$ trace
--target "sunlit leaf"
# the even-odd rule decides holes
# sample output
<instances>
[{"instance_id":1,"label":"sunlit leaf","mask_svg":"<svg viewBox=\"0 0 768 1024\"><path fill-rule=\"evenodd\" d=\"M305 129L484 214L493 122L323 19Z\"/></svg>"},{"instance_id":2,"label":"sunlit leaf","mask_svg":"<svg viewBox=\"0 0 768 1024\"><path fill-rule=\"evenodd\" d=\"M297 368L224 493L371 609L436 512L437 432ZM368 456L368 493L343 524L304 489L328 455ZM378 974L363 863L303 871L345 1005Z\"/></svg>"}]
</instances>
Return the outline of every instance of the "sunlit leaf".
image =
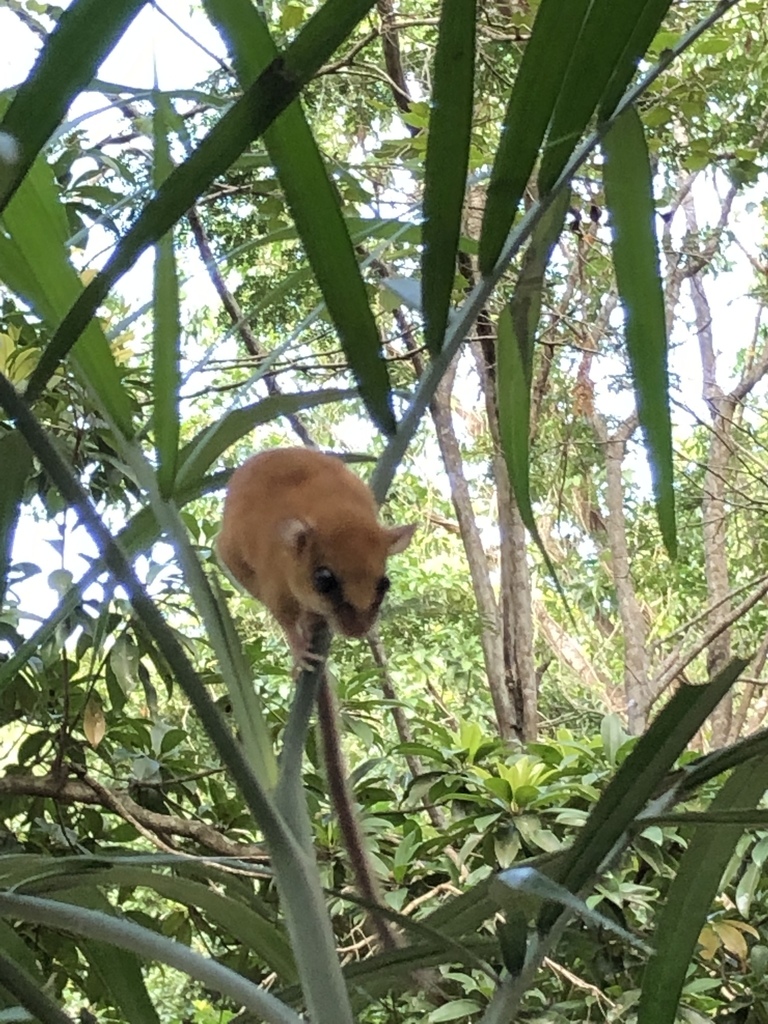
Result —
<instances>
[{"instance_id":1,"label":"sunlit leaf","mask_svg":"<svg viewBox=\"0 0 768 1024\"><path fill-rule=\"evenodd\" d=\"M52 331L72 304L85 295L78 275L69 261L66 245L69 232L65 214L51 168L41 158L32 167L4 212L2 223L10 237L0 234L0 279L27 301ZM73 352L73 363L77 375L88 387L94 399L108 417L129 437L132 432L133 401L122 384L112 352L98 322L91 320ZM28 380L26 395L34 394L34 383L45 357L46 348L40 361Z\"/></svg>"},{"instance_id":2,"label":"sunlit leaf","mask_svg":"<svg viewBox=\"0 0 768 1024\"><path fill-rule=\"evenodd\" d=\"M762 879L762 872L760 867L756 862L751 862L747 866L737 885L735 896L735 900L738 911L746 918L748 918L757 887Z\"/></svg>"},{"instance_id":3,"label":"sunlit leaf","mask_svg":"<svg viewBox=\"0 0 768 1024\"><path fill-rule=\"evenodd\" d=\"M91 696L86 705L83 716L83 730L90 746L94 748L98 747L106 733L106 720L101 701L97 696Z\"/></svg>"},{"instance_id":4,"label":"sunlit leaf","mask_svg":"<svg viewBox=\"0 0 768 1024\"><path fill-rule=\"evenodd\" d=\"M180 427L178 401L180 378L179 365L180 319L179 289L174 246L173 232L169 231L156 243L153 294L153 422L158 461L158 482L161 494L166 497L172 494L177 462ZM168 138L167 98L156 92L153 123L154 143L154 182L156 189L160 187L172 170Z\"/></svg>"}]
</instances>

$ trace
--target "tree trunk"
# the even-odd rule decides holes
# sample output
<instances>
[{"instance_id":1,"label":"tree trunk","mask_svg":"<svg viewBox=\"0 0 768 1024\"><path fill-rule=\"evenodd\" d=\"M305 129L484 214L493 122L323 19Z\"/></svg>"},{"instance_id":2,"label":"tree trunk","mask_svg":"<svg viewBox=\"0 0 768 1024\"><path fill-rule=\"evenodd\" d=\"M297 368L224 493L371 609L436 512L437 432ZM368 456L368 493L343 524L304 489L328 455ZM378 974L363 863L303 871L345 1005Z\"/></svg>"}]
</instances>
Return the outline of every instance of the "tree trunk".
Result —
<instances>
[{"instance_id":1,"label":"tree trunk","mask_svg":"<svg viewBox=\"0 0 768 1024\"><path fill-rule=\"evenodd\" d=\"M486 555L472 506L469 487L463 472L462 456L452 421L450 398L454 372L449 372L439 386L431 403L430 408L443 463L450 485L451 497L459 525L468 563L474 594L482 624L480 638L488 682L500 736L507 741L520 736L520 731L506 682L506 668L503 655L501 619L498 605L491 582Z\"/></svg>"},{"instance_id":2,"label":"tree trunk","mask_svg":"<svg viewBox=\"0 0 768 1024\"><path fill-rule=\"evenodd\" d=\"M533 615L530 574L528 565L526 533L512 489L506 464L502 454L497 412L495 376L489 363L490 339L486 337L485 344L475 343L472 348L485 399L487 415L495 452L493 466L497 495L500 542L502 651L506 692L514 713L516 735L523 741L535 740L538 728L538 690L533 648ZM478 325L481 332L490 326L486 321Z\"/></svg>"},{"instance_id":3,"label":"tree trunk","mask_svg":"<svg viewBox=\"0 0 768 1024\"><path fill-rule=\"evenodd\" d=\"M730 586L727 551L726 484L731 453L730 438L734 405L724 398L716 402L719 411L714 417L711 441L704 478L702 500L702 522L704 557L708 603L717 610L713 613L718 617L726 616L731 612ZM732 631L729 626L713 639L707 650L707 672L710 679L722 670L731 659ZM730 691L720 703L711 718L712 728L712 745L718 747L725 744L730 732L733 710L733 699Z\"/></svg>"},{"instance_id":4,"label":"tree trunk","mask_svg":"<svg viewBox=\"0 0 768 1024\"><path fill-rule=\"evenodd\" d=\"M636 414L626 421L609 437L604 420L596 411L590 417L604 450L606 471L606 494L607 514L605 522L614 583L624 642L624 687L628 728L633 735L642 734L647 724L650 703L649 666L647 650L647 629L642 609L637 598L631 574L631 563L626 531L622 471L627 441L637 427Z\"/></svg>"}]
</instances>

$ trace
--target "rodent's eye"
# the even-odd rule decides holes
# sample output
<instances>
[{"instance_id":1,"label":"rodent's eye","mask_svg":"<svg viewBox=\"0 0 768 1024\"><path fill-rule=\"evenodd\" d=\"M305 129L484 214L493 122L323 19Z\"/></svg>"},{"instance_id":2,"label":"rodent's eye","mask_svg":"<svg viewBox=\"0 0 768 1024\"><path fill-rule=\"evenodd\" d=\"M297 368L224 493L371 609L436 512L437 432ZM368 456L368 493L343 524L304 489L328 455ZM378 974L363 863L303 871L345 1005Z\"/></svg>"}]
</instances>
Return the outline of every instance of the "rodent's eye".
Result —
<instances>
[{"instance_id":1,"label":"rodent's eye","mask_svg":"<svg viewBox=\"0 0 768 1024\"><path fill-rule=\"evenodd\" d=\"M383 597L387 592L390 588L390 579L386 576L381 577L376 586L376 589L379 596Z\"/></svg>"},{"instance_id":2,"label":"rodent's eye","mask_svg":"<svg viewBox=\"0 0 768 1024\"><path fill-rule=\"evenodd\" d=\"M314 571L313 576L313 585L315 590L321 594L328 594L339 588L339 582L335 575L327 567L321 566Z\"/></svg>"}]
</instances>

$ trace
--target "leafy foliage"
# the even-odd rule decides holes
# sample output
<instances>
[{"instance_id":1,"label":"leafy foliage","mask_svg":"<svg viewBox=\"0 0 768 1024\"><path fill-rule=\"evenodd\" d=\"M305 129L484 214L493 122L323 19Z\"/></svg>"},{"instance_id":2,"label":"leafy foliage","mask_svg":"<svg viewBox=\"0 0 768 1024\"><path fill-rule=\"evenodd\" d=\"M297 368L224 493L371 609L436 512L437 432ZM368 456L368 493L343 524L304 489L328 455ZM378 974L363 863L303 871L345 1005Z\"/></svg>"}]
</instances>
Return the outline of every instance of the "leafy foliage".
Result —
<instances>
[{"instance_id":1,"label":"leafy foliage","mask_svg":"<svg viewBox=\"0 0 768 1024\"><path fill-rule=\"evenodd\" d=\"M655 513L667 551L674 555L677 532L665 308L653 220L653 175L717 152L700 147L718 107L733 110L743 90L719 84L711 104L696 74L664 75L676 59L714 83L708 61L737 37L726 1L689 25L693 5L582 3L497 12L522 50L494 38L480 4L406 5L414 23L404 71L393 9L363 0L283 5L272 20L246 0L204 3L231 56L195 91L130 90L93 79L139 7L75 0L65 9L16 6L44 38L39 60L6 106L0 128L0 406L0 457L8 467L0 500L0 720L8 737L0 797L0 1016L54 1021L81 1019L314 1021L583 1020L595 1012L672 1022L679 1002L700 1015L761 999L767 936L744 918L762 901L759 876L767 851L761 809L765 733L696 760L685 749L746 668L746 659L711 659L706 686L679 686L638 740L573 684L548 695L550 713L567 721L524 750L498 738L486 687L483 612L474 605L444 496L429 478L433 457L422 419L451 379L476 319L499 338L488 371L499 392L494 408L516 506L581 619L613 620L595 492L612 486L590 464L583 423L572 437L556 403L574 389L571 375L539 357L553 295L568 292L560 263L567 218L597 296L614 288L608 254L584 255L593 242L573 205L586 201L595 225L608 205L616 295L623 304L628 361L616 331L610 340L624 390L631 381L657 487L633 521L648 576L659 576ZM400 468L384 517L417 507L432 526L393 572L393 597L368 652L336 650L328 671L340 697L364 835L399 943L382 952L366 932L366 906L353 894L311 718L319 672L289 680L283 646L261 611L248 607L214 565L218 489L257 435L258 445L284 443L288 434L359 457L382 501ZM43 555L13 561L13 534L33 521L55 527L60 564L46 573L58 607L38 614L26 585L45 573ZM128 122L128 139L96 143L65 117L86 87L108 99ZM127 309L113 288L151 247L155 277L146 309ZM194 245L228 318L189 303L188 255ZM381 35L384 67L365 91L342 73ZM555 503L590 526L558 549L544 519ZM737 137L729 173L743 183L759 173L758 148ZM683 603L703 600L684 556L676 567ZM577 381L585 421L595 409L584 354ZM110 234L110 255L86 271L79 247L98 245ZM576 483L564 503L546 492L566 464ZM766 632L757 594L744 621L752 639ZM484 212L471 215L473 190L492 166ZM88 567L76 578L69 555L75 522L86 528L73 542ZM694 473L678 484L684 526L698 513L685 503ZM464 465L489 461L492 442L479 440ZM424 353L403 307L424 315ZM603 643L606 677L621 663L617 645ZM405 193L423 187L423 222ZM408 76L418 81L432 103L408 95ZM693 436L685 456L695 468L703 441Z\"/></svg>"}]
</instances>

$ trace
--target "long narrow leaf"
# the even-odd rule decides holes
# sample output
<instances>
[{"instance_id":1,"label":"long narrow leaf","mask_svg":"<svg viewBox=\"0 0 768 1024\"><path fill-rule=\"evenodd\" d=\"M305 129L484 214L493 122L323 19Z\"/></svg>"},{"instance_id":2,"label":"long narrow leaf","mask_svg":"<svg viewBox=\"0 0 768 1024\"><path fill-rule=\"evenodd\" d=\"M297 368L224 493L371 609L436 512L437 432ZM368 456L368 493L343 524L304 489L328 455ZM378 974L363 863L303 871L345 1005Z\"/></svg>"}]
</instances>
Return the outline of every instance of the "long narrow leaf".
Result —
<instances>
[{"instance_id":1,"label":"long narrow leaf","mask_svg":"<svg viewBox=\"0 0 768 1024\"><path fill-rule=\"evenodd\" d=\"M54 329L71 305L86 294L76 272L69 261L67 249L68 226L52 170L41 158L32 167L5 211L2 222L10 237L0 236L0 279L27 301L50 329ZM95 402L127 437L132 433L133 402L122 384L114 358L100 325L93 319L72 354L76 374L88 388ZM31 390L39 364L28 381Z\"/></svg>"},{"instance_id":2,"label":"long narrow leaf","mask_svg":"<svg viewBox=\"0 0 768 1024\"><path fill-rule=\"evenodd\" d=\"M476 0L443 0L434 65L434 79L425 167L422 267L422 296L427 348L435 355L440 350L448 319L451 297L456 271L456 256L459 242L471 138L475 54Z\"/></svg>"},{"instance_id":3,"label":"long narrow leaf","mask_svg":"<svg viewBox=\"0 0 768 1024\"><path fill-rule=\"evenodd\" d=\"M712 905L724 870L743 831L743 826L718 823L714 826L698 826L683 857L662 909L655 932L655 952L648 962L643 978L638 1014L638 1024L673 1024L686 975L701 930ZM768 787L768 757L742 763L732 774L710 805L712 810L754 807Z\"/></svg>"},{"instance_id":4,"label":"long narrow leaf","mask_svg":"<svg viewBox=\"0 0 768 1024\"><path fill-rule=\"evenodd\" d=\"M598 116L600 120L605 120L613 113L623 93L636 71L638 62L646 52L661 24L671 4L671 0L647 0L635 23L624 50L617 62L612 76L600 101Z\"/></svg>"},{"instance_id":5,"label":"long narrow leaf","mask_svg":"<svg viewBox=\"0 0 768 1024\"><path fill-rule=\"evenodd\" d=\"M503 243L501 254L477 283L450 321L441 353L431 363L417 387L395 435L389 442L378 462L370 484L379 502L384 499L402 457L414 435L442 377L491 293L546 211L556 197L554 192L541 197L528 209ZM730 9L739 0L721 0L720 4L699 21L673 46L663 52L658 60L625 94L612 116L617 116L638 100L683 53ZM570 157L560 176L558 188L568 188L573 176L599 143L606 129L604 125L593 131Z\"/></svg>"},{"instance_id":6,"label":"long narrow leaf","mask_svg":"<svg viewBox=\"0 0 768 1024\"><path fill-rule=\"evenodd\" d=\"M735 658L716 678L704 686L682 686L654 720L623 763L589 816L574 844L557 864L556 879L576 894L596 872L635 817L643 808L685 747L749 662ZM546 920L551 921L551 915L545 913Z\"/></svg>"},{"instance_id":7,"label":"long narrow leaf","mask_svg":"<svg viewBox=\"0 0 768 1024\"><path fill-rule=\"evenodd\" d=\"M250 982L234 971L174 941L127 920L119 920L98 911L31 896L4 893L0 895L0 913L24 921L69 932L76 935L111 943L117 947L172 966L245 1007L269 1024L302 1024L298 1015L269 993Z\"/></svg>"},{"instance_id":8,"label":"long narrow leaf","mask_svg":"<svg viewBox=\"0 0 768 1024\"><path fill-rule=\"evenodd\" d=\"M32 400L41 394L51 375L76 342L116 280L131 267L142 252L166 233L220 174L224 172L254 139L258 137L290 103L369 9L374 0L327 0L309 21L303 31L278 60L272 62L212 130L191 156L171 173L154 199L150 201L123 238L100 274L91 282L63 320L30 380L27 393ZM310 44L305 37L309 31Z\"/></svg>"},{"instance_id":9,"label":"long narrow leaf","mask_svg":"<svg viewBox=\"0 0 768 1024\"><path fill-rule=\"evenodd\" d=\"M338 389L325 390L270 396L248 406L228 411L215 424L205 428L182 449L177 482L179 491L195 488L206 472L221 454L251 431L256 426L302 410L333 402L340 402L353 396L354 392Z\"/></svg>"},{"instance_id":10,"label":"long narrow leaf","mask_svg":"<svg viewBox=\"0 0 768 1024\"><path fill-rule=\"evenodd\" d=\"M160 872L149 866L136 866L134 858L114 858L107 867L98 862L94 865L90 858L86 862L89 870L73 874L78 865L78 858L67 858L71 865L66 873L43 879L37 874L33 882L25 885L25 891L38 895L57 893L64 896L84 887L92 891L96 886L142 886L150 889L167 899L202 911L208 919L262 959L284 983L294 983L297 977L295 964L283 930L265 915L257 913L244 900L236 900L212 888L209 879L205 883ZM182 871L184 866L171 859L172 865Z\"/></svg>"},{"instance_id":11,"label":"long narrow leaf","mask_svg":"<svg viewBox=\"0 0 768 1024\"><path fill-rule=\"evenodd\" d=\"M480 271L485 275L490 273L500 254L531 173L554 108L573 50L574 39L578 38L590 0L570 0L566 5L560 0L542 0L535 20L530 38L526 45L506 112L500 141L493 167L484 211L479 251Z\"/></svg>"},{"instance_id":12,"label":"long narrow leaf","mask_svg":"<svg viewBox=\"0 0 768 1024\"><path fill-rule=\"evenodd\" d=\"M545 274L554 247L561 233L570 193L564 189L537 226L525 255L513 298L499 318L497 348L497 397L500 435L507 469L521 517L537 546L548 571L567 609L566 598L549 553L540 536L533 512L530 489L530 401L535 338L538 328Z\"/></svg>"},{"instance_id":13,"label":"long narrow leaf","mask_svg":"<svg viewBox=\"0 0 768 1024\"><path fill-rule=\"evenodd\" d=\"M281 183L304 248L338 333L345 354L372 419L383 432L392 433L395 426L388 373L382 355L381 342L352 244L335 191L299 101L293 103L264 131L264 141ZM254 5L232 3L228 0L206 0L205 8L227 40L243 88L247 88L278 53L264 21ZM310 21L302 33L302 45L309 49L323 49L323 23Z\"/></svg>"},{"instance_id":14,"label":"long narrow leaf","mask_svg":"<svg viewBox=\"0 0 768 1024\"><path fill-rule=\"evenodd\" d=\"M564 190L539 224L527 250L513 298L499 317L497 351L497 383L499 426L504 454L515 496L524 524L535 534L536 528L531 504L529 463L530 459L530 398L535 338L539 323L544 276L554 247L560 234L570 195Z\"/></svg>"},{"instance_id":15,"label":"long narrow leaf","mask_svg":"<svg viewBox=\"0 0 768 1024\"><path fill-rule=\"evenodd\" d=\"M657 514L664 543L671 557L676 555L675 499L673 485L672 436L669 404L669 380L667 362L667 337L663 293L659 269L651 168L643 127L637 112L630 107L617 119L603 141L605 158L604 181L606 200L611 215L613 255L618 289L624 306L626 321L625 338L633 375L639 419L644 433L651 467Z\"/></svg>"},{"instance_id":16,"label":"long narrow leaf","mask_svg":"<svg viewBox=\"0 0 768 1024\"><path fill-rule=\"evenodd\" d=\"M179 289L172 229L156 243L153 298L154 319L152 380L153 384L153 423L158 461L158 484L162 497L168 497L172 494L176 470L180 429L178 400L180 379L179 364L180 318ZM153 124L154 142L154 184L158 189L172 171L168 140L167 99L156 92Z\"/></svg>"},{"instance_id":17,"label":"long narrow leaf","mask_svg":"<svg viewBox=\"0 0 768 1024\"><path fill-rule=\"evenodd\" d=\"M74 0L61 14L28 78L19 88L0 125L0 130L9 133L19 145L20 157L0 181L0 212L4 209L47 140L64 117L71 101L90 82L99 66L147 0L122 0L105 4L102 0Z\"/></svg>"},{"instance_id":18,"label":"long narrow leaf","mask_svg":"<svg viewBox=\"0 0 768 1024\"><path fill-rule=\"evenodd\" d=\"M573 45L572 56L553 112L546 145L543 152L538 180L541 192L548 192L553 186L584 133L601 99L618 68L625 68L627 49L647 0L627 0L619 6L612 0L593 0L580 32Z\"/></svg>"}]
</instances>

